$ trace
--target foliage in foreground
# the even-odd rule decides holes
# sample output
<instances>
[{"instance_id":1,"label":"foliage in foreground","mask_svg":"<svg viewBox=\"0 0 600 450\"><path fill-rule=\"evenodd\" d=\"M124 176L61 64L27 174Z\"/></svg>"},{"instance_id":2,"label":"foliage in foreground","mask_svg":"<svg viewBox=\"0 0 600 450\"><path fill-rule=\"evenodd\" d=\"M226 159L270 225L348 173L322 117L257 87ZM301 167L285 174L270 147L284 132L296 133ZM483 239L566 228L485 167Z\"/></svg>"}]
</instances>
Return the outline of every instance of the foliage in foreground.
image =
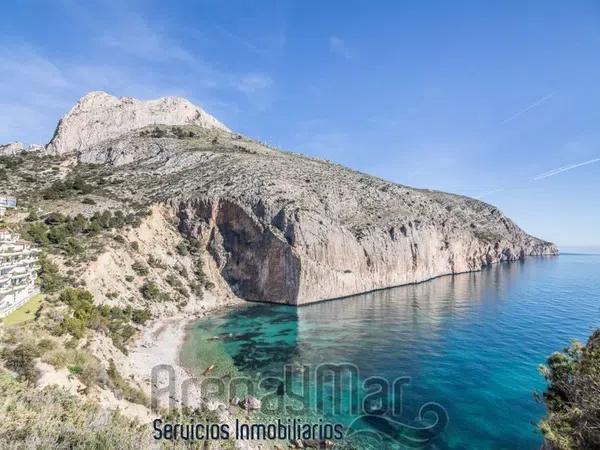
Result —
<instances>
[{"instance_id":1,"label":"foliage in foreground","mask_svg":"<svg viewBox=\"0 0 600 450\"><path fill-rule=\"evenodd\" d=\"M541 367L541 371L548 382L548 388L544 394L544 399L549 415L540 423L540 427L549 446L557 449L595 449L600 448L600 328L590 338L586 346L578 342L574 342L562 352L556 352L548 358L547 365Z\"/></svg>"},{"instance_id":2,"label":"foliage in foreground","mask_svg":"<svg viewBox=\"0 0 600 450\"><path fill-rule=\"evenodd\" d=\"M155 441L152 436L153 431L151 426L125 416L116 411L105 409L94 402L83 400L55 385L38 389L14 379L6 372L0 369L0 448L4 450L73 450L78 449L95 450L198 449L215 448L206 441ZM179 423L202 422L217 423L218 419L215 413L203 410L184 410L162 416L164 420ZM234 444L230 441L219 441L217 448L232 449Z\"/></svg>"},{"instance_id":3,"label":"foliage in foreground","mask_svg":"<svg viewBox=\"0 0 600 450\"><path fill-rule=\"evenodd\" d=\"M129 449L150 448L152 444L150 434L147 428L136 421L125 417L118 413L101 409L97 404L81 400L56 386L49 386L43 389L34 389L11 378L8 374L0 372L0 449L11 449Z\"/></svg>"}]
</instances>

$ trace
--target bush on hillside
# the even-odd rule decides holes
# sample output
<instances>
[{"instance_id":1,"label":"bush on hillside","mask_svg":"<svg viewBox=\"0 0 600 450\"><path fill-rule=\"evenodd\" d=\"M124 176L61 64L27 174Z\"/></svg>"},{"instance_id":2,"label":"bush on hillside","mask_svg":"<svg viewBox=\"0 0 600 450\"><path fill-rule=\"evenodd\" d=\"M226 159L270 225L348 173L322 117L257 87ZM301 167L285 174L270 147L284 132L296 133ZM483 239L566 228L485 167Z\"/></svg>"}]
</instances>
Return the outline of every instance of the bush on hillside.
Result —
<instances>
[{"instance_id":1,"label":"bush on hillside","mask_svg":"<svg viewBox=\"0 0 600 450\"><path fill-rule=\"evenodd\" d=\"M29 382L34 383L39 376L35 367L35 360L39 355L38 349L34 346L28 343L22 343L13 348L2 348L0 355L6 368L18 374L20 378Z\"/></svg>"},{"instance_id":2,"label":"bush on hillside","mask_svg":"<svg viewBox=\"0 0 600 450\"><path fill-rule=\"evenodd\" d=\"M548 416L539 424L545 439L551 448L563 450L572 449L595 449L600 448L600 328L590 338L586 346L578 342L574 342L561 352L556 352L549 357L545 366L539 369L548 382L548 387L543 396L543 400L547 408Z\"/></svg>"},{"instance_id":3,"label":"bush on hillside","mask_svg":"<svg viewBox=\"0 0 600 450\"><path fill-rule=\"evenodd\" d=\"M49 386L42 389L30 389L13 379L7 374L0 371L0 440L0 449L75 449L132 450L142 448L150 448L152 444L150 429L135 420L124 417L120 413L101 409L99 405L88 401L83 401L56 386Z\"/></svg>"}]
</instances>

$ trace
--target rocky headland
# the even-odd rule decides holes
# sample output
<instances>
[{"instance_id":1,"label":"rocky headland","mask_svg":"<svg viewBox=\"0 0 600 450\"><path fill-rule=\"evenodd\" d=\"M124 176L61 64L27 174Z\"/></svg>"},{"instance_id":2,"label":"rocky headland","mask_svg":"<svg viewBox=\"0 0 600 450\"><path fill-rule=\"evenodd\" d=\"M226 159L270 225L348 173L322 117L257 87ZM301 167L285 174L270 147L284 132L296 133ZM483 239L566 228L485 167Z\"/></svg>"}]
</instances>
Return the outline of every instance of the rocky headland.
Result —
<instances>
[{"instance_id":1,"label":"rocky headland","mask_svg":"<svg viewBox=\"0 0 600 450\"><path fill-rule=\"evenodd\" d=\"M165 98L149 101L114 97L102 92L92 92L81 99L59 123L53 137L42 154L74 158L80 164L98 164L110 166L127 180L131 199L166 204L178 219L177 227L182 234L199 238L217 266L222 279L242 299L298 305L393 286L424 281L438 276L479 270L491 264L533 256L558 254L553 244L528 235L494 206L468 197L396 184L325 161L279 150L233 132L200 108L181 98Z\"/></svg>"},{"instance_id":2,"label":"rocky headland","mask_svg":"<svg viewBox=\"0 0 600 450\"><path fill-rule=\"evenodd\" d=\"M161 363L173 365L179 386L189 374L179 363L177 353L185 334L185 323L219 308L240 303L244 300L298 305L427 280L439 276L479 270L496 263L559 253L555 245L529 235L492 205L468 197L396 184L322 160L280 150L229 130L225 125L185 99L172 98L144 101L94 91L84 97L61 119L51 140L45 147L29 147L16 143L0 146L0 193L18 197L18 208L3 218L6 225L38 244L46 255L41 268L41 287L47 296L33 322L14 330L0 326L0 345L17 354L26 342L31 366L28 374L41 390L57 384L70 394L146 423L160 411L149 404L151 368ZM231 406L211 404L223 420L232 420ZM192 395L190 407L206 406L211 401ZM181 396L166 398L180 405L186 403ZM56 434L49 431L44 436L50 443ZM62 418L46 429L62 426ZM36 380L34 368L42 374Z\"/></svg>"}]
</instances>

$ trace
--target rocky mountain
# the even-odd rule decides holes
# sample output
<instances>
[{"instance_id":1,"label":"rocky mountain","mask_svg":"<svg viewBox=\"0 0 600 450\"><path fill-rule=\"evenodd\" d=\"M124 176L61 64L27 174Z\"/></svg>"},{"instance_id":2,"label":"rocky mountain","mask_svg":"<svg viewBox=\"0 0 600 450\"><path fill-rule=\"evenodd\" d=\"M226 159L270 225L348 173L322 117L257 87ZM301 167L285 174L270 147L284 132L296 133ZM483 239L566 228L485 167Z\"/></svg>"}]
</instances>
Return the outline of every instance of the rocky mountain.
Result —
<instances>
[{"instance_id":1,"label":"rocky mountain","mask_svg":"<svg viewBox=\"0 0 600 450\"><path fill-rule=\"evenodd\" d=\"M468 197L399 185L325 161L278 150L230 131L213 117L183 99L164 99L146 102L130 99L117 99L103 93L91 93L82 99L61 121L47 150L68 158L69 151L82 164L102 165L110 169L113 178L119 178L118 195L130 201L166 205L180 234L198 238L214 262L220 277L239 297L249 300L299 305L399 285L424 281L438 276L479 270L494 263L518 260L530 256L558 254L557 248L552 244L530 236L493 206Z\"/></svg>"},{"instance_id":2,"label":"rocky mountain","mask_svg":"<svg viewBox=\"0 0 600 450\"><path fill-rule=\"evenodd\" d=\"M179 125L196 125L202 127L228 130L224 125L201 109L185 99L176 97L166 97L155 100L143 101L128 97L118 98L103 92L90 92L79 100L73 108L61 119L51 140L46 147L46 152L58 155L81 150L104 140L117 137L126 132L152 124Z\"/></svg>"},{"instance_id":3,"label":"rocky mountain","mask_svg":"<svg viewBox=\"0 0 600 450\"><path fill-rule=\"evenodd\" d=\"M231 132L212 117L182 99L165 99L149 102L115 98L102 93L91 93L82 99L60 123L55 136L48 147L59 153L77 149L79 162L111 165L122 174L138 197L168 204L178 215L180 232L200 238L214 259L223 278L240 297L250 300L292 304L301 304L430 279L442 275L479 270L493 263L516 260L532 255L557 254L557 247L528 235L492 205L462 196L399 185L324 161L278 150ZM158 123L165 125L139 128L144 125Z\"/></svg>"}]
</instances>

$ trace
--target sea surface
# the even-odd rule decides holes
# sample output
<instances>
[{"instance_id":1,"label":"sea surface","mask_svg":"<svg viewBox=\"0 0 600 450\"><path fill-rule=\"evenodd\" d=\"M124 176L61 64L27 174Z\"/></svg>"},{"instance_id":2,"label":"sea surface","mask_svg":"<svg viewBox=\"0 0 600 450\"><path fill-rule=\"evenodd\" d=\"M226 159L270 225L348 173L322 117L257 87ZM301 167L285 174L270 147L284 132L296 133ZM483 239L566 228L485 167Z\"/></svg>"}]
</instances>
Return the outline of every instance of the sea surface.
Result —
<instances>
[{"instance_id":1,"label":"sea surface","mask_svg":"<svg viewBox=\"0 0 600 450\"><path fill-rule=\"evenodd\" d=\"M600 324L600 255L564 254L558 257L528 258L522 262L498 264L481 272L442 277L420 284L394 288L296 308L275 305L253 304L202 319L194 323L182 353L183 362L201 374L209 365L215 365L211 375L226 380L242 376L262 382L256 395L269 393L276 401L300 392L306 379L309 387L301 412L281 411L263 414L265 421L280 418L302 417L307 421L321 420L345 425L351 445L360 448L503 449L539 449L543 439L535 427L546 411L533 394L544 391L545 382L537 369L552 352L563 349L573 338L584 341ZM284 366L288 367L292 383L282 384ZM385 385L385 379L390 383L397 379L397 390ZM322 367L341 377L324 375ZM378 387L384 386L381 393L369 396ZM360 405L353 407L357 395ZM341 390L332 389L341 382Z\"/></svg>"}]
</instances>

